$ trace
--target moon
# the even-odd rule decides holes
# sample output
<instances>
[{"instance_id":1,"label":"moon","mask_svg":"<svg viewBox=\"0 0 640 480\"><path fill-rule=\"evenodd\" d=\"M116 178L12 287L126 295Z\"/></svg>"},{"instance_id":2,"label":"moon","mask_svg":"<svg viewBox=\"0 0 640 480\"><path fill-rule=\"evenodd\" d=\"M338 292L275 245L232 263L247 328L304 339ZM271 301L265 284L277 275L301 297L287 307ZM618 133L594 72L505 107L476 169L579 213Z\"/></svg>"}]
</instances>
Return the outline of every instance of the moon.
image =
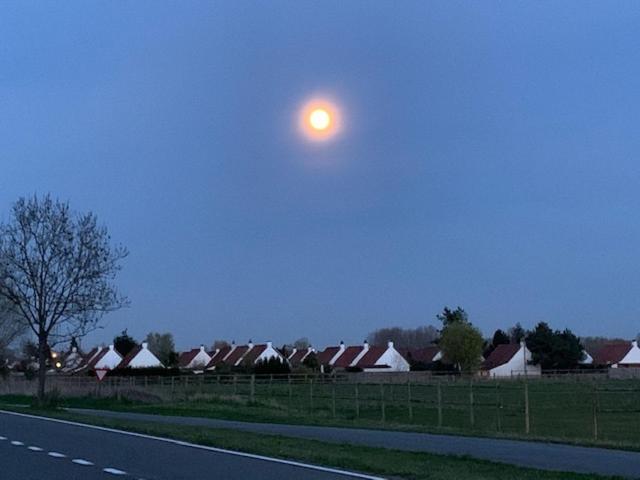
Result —
<instances>
[{"instance_id":1,"label":"moon","mask_svg":"<svg viewBox=\"0 0 640 480\"><path fill-rule=\"evenodd\" d=\"M340 111L336 104L327 100L320 98L316 98L306 102L302 107L299 113L299 129L307 139L314 141L326 141L336 136L341 130L341 118Z\"/></svg>"}]
</instances>

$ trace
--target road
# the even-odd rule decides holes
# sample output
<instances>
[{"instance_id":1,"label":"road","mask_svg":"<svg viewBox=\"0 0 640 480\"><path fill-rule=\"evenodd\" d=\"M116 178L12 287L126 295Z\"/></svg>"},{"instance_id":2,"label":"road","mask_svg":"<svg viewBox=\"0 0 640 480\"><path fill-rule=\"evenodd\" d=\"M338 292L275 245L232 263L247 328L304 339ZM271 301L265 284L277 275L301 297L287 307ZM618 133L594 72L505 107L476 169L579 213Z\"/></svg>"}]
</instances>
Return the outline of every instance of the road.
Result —
<instances>
[{"instance_id":1,"label":"road","mask_svg":"<svg viewBox=\"0 0 640 480\"><path fill-rule=\"evenodd\" d=\"M264 480L280 480L284 478L322 480L346 480L359 478L379 480L372 477L277 460L197 446L175 441L87 426L76 425L66 422L0 411L0 479L5 480L103 480L115 477L142 480L181 480L189 478L216 478L234 480L253 478Z\"/></svg>"},{"instance_id":2,"label":"road","mask_svg":"<svg viewBox=\"0 0 640 480\"><path fill-rule=\"evenodd\" d=\"M640 452L636 452L560 444L499 439L361 429L256 423L189 417L152 415L135 413L77 409L68 409L75 412L105 417L174 424L224 428L341 443L346 443L410 451L419 451L440 454L465 455L477 458L538 469L617 476L629 478L640 478Z\"/></svg>"}]
</instances>

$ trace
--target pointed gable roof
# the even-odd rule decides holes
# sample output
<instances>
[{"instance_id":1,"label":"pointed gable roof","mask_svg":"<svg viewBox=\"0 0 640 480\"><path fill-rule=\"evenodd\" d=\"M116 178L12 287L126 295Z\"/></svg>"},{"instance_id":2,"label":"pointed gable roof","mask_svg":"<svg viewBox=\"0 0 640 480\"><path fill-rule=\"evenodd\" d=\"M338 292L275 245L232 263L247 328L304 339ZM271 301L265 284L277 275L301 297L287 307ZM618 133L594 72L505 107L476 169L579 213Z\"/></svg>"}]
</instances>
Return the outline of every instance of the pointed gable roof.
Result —
<instances>
[{"instance_id":1,"label":"pointed gable roof","mask_svg":"<svg viewBox=\"0 0 640 480\"><path fill-rule=\"evenodd\" d=\"M388 349L384 347L374 346L370 346L367 351L358 361L355 366L362 368L367 368L378 367L376 363L384 354Z\"/></svg>"},{"instance_id":2,"label":"pointed gable roof","mask_svg":"<svg viewBox=\"0 0 640 480\"><path fill-rule=\"evenodd\" d=\"M137 345L126 355L118 366L117 368L127 368L133 359L142 351L142 347L141 345Z\"/></svg>"},{"instance_id":3,"label":"pointed gable roof","mask_svg":"<svg viewBox=\"0 0 640 480\"><path fill-rule=\"evenodd\" d=\"M317 354L317 358L320 365L328 365L332 358L340 351L340 347L328 347L321 352Z\"/></svg>"},{"instance_id":4,"label":"pointed gable roof","mask_svg":"<svg viewBox=\"0 0 640 480\"><path fill-rule=\"evenodd\" d=\"M593 356L593 365L605 365L616 364L623 360L625 356L629 353L632 348L632 342L626 343L613 343L605 345L598 350Z\"/></svg>"},{"instance_id":5,"label":"pointed gable roof","mask_svg":"<svg viewBox=\"0 0 640 480\"><path fill-rule=\"evenodd\" d=\"M507 363L517 354L521 347L521 344L502 344L497 346L485 361L483 365L485 369L489 370L498 367Z\"/></svg>"},{"instance_id":6,"label":"pointed gable roof","mask_svg":"<svg viewBox=\"0 0 640 480\"><path fill-rule=\"evenodd\" d=\"M181 353L179 357L178 364L180 368L186 368L196 357L200 353L201 349L197 348L186 352Z\"/></svg>"},{"instance_id":7,"label":"pointed gable roof","mask_svg":"<svg viewBox=\"0 0 640 480\"><path fill-rule=\"evenodd\" d=\"M259 344L252 347L246 354L242 359L242 363L249 365L253 364L258 358L267 348L267 344Z\"/></svg>"},{"instance_id":8,"label":"pointed gable roof","mask_svg":"<svg viewBox=\"0 0 640 480\"><path fill-rule=\"evenodd\" d=\"M238 346L230 353L228 357L224 359L224 363L229 365L234 366L242 359L249 349L249 346L245 345L241 345L243 346Z\"/></svg>"},{"instance_id":9,"label":"pointed gable roof","mask_svg":"<svg viewBox=\"0 0 640 480\"><path fill-rule=\"evenodd\" d=\"M343 368L348 368L351 364L362 351L365 348L362 346L350 346L345 348L344 353L341 354L334 363L333 367Z\"/></svg>"},{"instance_id":10,"label":"pointed gable roof","mask_svg":"<svg viewBox=\"0 0 640 480\"><path fill-rule=\"evenodd\" d=\"M223 363L224 358L228 355L232 348L231 346L225 346L216 351L211 353L211 361L208 363L207 368L211 368Z\"/></svg>"},{"instance_id":11,"label":"pointed gable roof","mask_svg":"<svg viewBox=\"0 0 640 480\"><path fill-rule=\"evenodd\" d=\"M435 345L422 348L405 350L401 352L403 356L407 361L412 360L410 361L417 362L427 364L434 362L436 357L441 351L439 347Z\"/></svg>"}]
</instances>

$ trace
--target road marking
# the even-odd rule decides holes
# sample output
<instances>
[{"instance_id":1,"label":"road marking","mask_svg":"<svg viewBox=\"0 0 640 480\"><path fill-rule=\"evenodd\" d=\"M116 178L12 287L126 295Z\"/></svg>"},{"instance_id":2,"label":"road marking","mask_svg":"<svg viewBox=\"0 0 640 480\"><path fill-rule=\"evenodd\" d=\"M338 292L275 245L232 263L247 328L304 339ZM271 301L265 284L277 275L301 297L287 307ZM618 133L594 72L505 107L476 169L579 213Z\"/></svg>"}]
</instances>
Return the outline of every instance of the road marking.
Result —
<instances>
[{"instance_id":1,"label":"road marking","mask_svg":"<svg viewBox=\"0 0 640 480\"><path fill-rule=\"evenodd\" d=\"M195 444L183 441L120 430L77 422L8 411L0 410L0 413L27 418L69 425L101 431L164 442L176 445L205 450L218 453L259 460L302 468L318 471L368 480L384 480L383 478L359 473L355 473L343 470L333 468L325 467L294 461L273 458L260 455L241 452L219 448Z\"/></svg>"},{"instance_id":2,"label":"road marking","mask_svg":"<svg viewBox=\"0 0 640 480\"><path fill-rule=\"evenodd\" d=\"M115 475L126 475L126 471L125 473L124 471L112 468L106 468L102 470L104 471L103 472Z\"/></svg>"},{"instance_id":3,"label":"road marking","mask_svg":"<svg viewBox=\"0 0 640 480\"><path fill-rule=\"evenodd\" d=\"M35 446L29 446L28 449L35 452L39 452L43 451L43 449L39 447Z\"/></svg>"},{"instance_id":4,"label":"road marking","mask_svg":"<svg viewBox=\"0 0 640 480\"><path fill-rule=\"evenodd\" d=\"M1 436L0 437L0 441L8 440L7 439L7 437Z\"/></svg>"},{"instance_id":5,"label":"road marking","mask_svg":"<svg viewBox=\"0 0 640 480\"><path fill-rule=\"evenodd\" d=\"M83 459L74 459L73 458L72 463L79 465L86 466L90 466L95 465L91 462Z\"/></svg>"},{"instance_id":6,"label":"road marking","mask_svg":"<svg viewBox=\"0 0 640 480\"><path fill-rule=\"evenodd\" d=\"M18 446L23 446L24 444L23 442L17 441L11 441L11 445Z\"/></svg>"},{"instance_id":7,"label":"road marking","mask_svg":"<svg viewBox=\"0 0 640 480\"><path fill-rule=\"evenodd\" d=\"M55 458L66 458L66 455L58 452L52 451L53 452L48 452L48 455Z\"/></svg>"}]
</instances>

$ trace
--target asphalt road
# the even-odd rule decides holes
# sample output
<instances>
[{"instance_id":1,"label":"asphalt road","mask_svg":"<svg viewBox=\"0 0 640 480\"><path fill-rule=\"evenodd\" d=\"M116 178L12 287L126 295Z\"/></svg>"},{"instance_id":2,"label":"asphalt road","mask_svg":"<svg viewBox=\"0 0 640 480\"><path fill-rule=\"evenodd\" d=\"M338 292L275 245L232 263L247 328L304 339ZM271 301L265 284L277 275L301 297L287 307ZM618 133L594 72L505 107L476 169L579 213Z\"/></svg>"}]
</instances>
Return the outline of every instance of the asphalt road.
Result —
<instances>
[{"instance_id":1,"label":"asphalt road","mask_svg":"<svg viewBox=\"0 0 640 480\"><path fill-rule=\"evenodd\" d=\"M440 454L467 455L472 457L538 469L582 473L589 473L630 478L640 478L640 452L584 447L560 444L471 437L376 430L307 426L257 423L190 417L152 415L132 413L77 409L69 409L74 412L107 417L175 424L224 428L341 443L346 443L410 451L419 451Z\"/></svg>"},{"instance_id":2,"label":"asphalt road","mask_svg":"<svg viewBox=\"0 0 640 480\"><path fill-rule=\"evenodd\" d=\"M4 412L0 412L0 480L83 480L106 479L115 477L142 480L179 480L191 478L199 478L280 480L284 478L319 480L345 480L370 477L319 469L309 466L225 452L132 434L121 433L45 419Z\"/></svg>"}]
</instances>

